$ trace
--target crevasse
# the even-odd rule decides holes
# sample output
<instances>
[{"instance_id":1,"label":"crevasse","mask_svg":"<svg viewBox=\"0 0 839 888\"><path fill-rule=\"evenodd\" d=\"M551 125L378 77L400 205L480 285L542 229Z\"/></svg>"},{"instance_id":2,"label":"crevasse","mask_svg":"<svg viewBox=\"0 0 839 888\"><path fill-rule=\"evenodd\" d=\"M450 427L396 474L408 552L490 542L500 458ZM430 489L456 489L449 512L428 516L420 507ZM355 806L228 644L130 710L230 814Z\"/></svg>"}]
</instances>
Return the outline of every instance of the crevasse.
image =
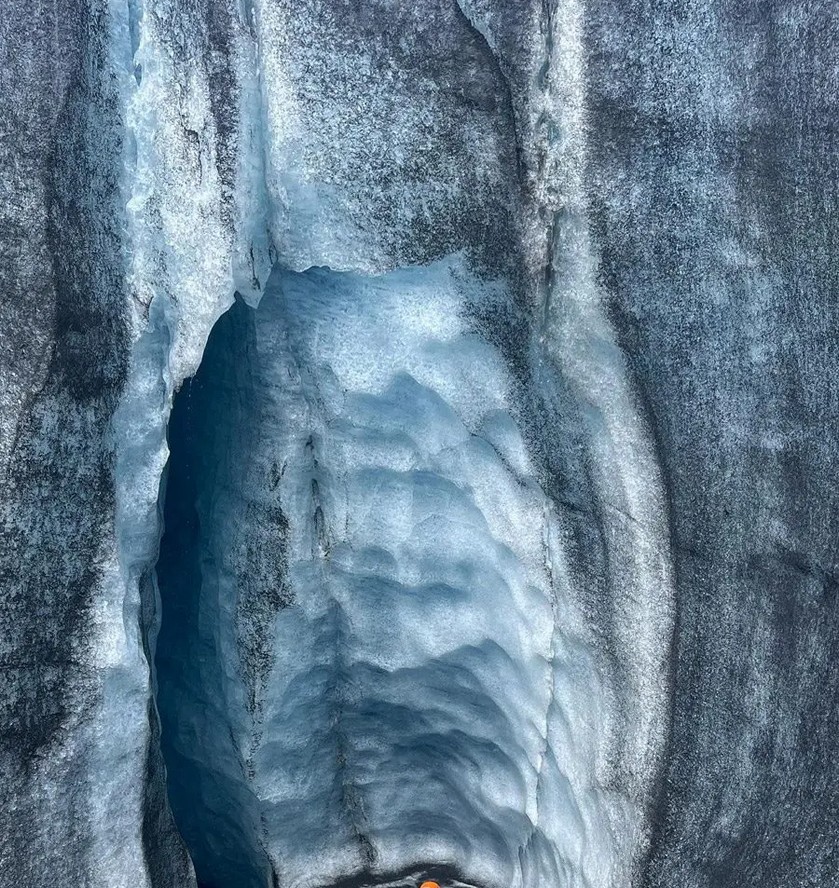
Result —
<instances>
[{"instance_id":1,"label":"crevasse","mask_svg":"<svg viewBox=\"0 0 839 888\"><path fill-rule=\"evenodd\" d=\"M201 881L214 886L324 886L345 878L398 880L440 866L468 885L623 884L645 844L644 807L662 736L663 658L669 636L667 553L653 455L597 290L579 181L585 174L585 119L571 5L524 24L552 34L543 58L513 59L488 23L444 7L339 21L316 9L258 2L197 24L185 9L117 16L129 143L126 160L127 268L134 305L130 379L114 423L117 457L119 564L114 566L112 716L154 760L158 731L147 698L156 689L171 806ZM179 854L162 792L146 792L145 854ZM164 482L170 404L197 367L214 323L213 342L196 379L182 388L169 434L174 453ZM537 170L540 151L570 182L558 197ZM594 629L605 607L615 630L605 638ZM462 91L438 89L441 76L462 79ZM167 524L155 580L164 495ZM538 87L521 87L539 65Z\"/></svg>"}]
</instances>

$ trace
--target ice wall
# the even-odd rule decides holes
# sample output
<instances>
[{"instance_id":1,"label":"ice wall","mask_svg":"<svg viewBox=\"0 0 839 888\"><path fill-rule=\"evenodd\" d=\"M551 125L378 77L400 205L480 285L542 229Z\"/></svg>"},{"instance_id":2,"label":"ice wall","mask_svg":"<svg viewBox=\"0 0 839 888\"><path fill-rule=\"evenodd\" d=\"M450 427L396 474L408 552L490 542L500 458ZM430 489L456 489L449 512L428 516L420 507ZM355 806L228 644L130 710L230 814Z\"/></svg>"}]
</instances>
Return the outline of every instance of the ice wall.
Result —
<instances>
[{"instance_id":1,"label":"ice wall","mask_svg":"<svg viewBox=\"0 0 839 888\"><path fill-rule=\"evenodd\" d=\"M164 624L158 647L159 698L174 814L206 884L317 886L349 876L393 877L449 864L471 885L617 884L627 877L641 811L601 777L612 765L613 689L598 667L597 645L572 582L558 508L547 496L522 434L516 383L501 353L473 320L491 307L500 312L512 297L504 281L478 280L459 257L374 277L320 270L273 273L258 311L238 305L218 324L198 377L180 397L173 421L164 541L159 568Z\"/></svg>"},{"instance_id":2,"label":"ice wall","mask_svg":"<svg viewBox=\"0 0 839 888\"><path fill-rule=\"evenodd\" d=\"M834 7L821 3L756 6L712 2L648 19L637 9L593 9L589 29L591 131L602 134L593 157L593 215L623 345L649 404L669 495L678 602L672 729L646 880L651 886L836 885L837 767L825 754L836 729L836 493L831 478L836 461L836 257L835 53L837 21Z\"/></svg>"},{"instance_id":3,"label":"ice wall","mask_svg":"<svg viewBox=\"0 0 839 888\"><path fill-rule=\"evenodd\" d=\"M108 429L125 383L129 358L128 293L122 260L124 207L119 185L124 137L119 86L110 75L114 63L108 12L100 3L62 2L50 5L13 3L4 8L0 30L0 276L3 293L0 328L0 485L0 622L0 802L0 885L146 885L146 865L139 836L143 820L149 700L145 662L133 644L125 645L126 628L135 639L139 630L123 624L121 606L127 589L116 579L114 450ZM116 721L104 716L105 687L115 674L127 677ZM178 859L161 840L159 854L178 872ZM111 738L128 723L130 727L117 751Z\"/></svg>"},{"instance_id":4,"label":"ice wall","mask_svg":"<svg viewBox=\"0 0 839 888\"><path fill-rule=\"evenodd\" d=\"M832 885L836 878L835 674L835 395L835 17L828 2L614 4L605 0L368 0L64 0L53 6L12 1L0 24L0 270L4 291L0 348L2 803L0 885L191 886L195 878L167 806L152 666L161 610L155 577L169 412L175 392L199 366L211 328L240 294L202 373L241 397L210 402L193 459L206 466L198 491L172 468L170 493L183 483L181 528L206 515L177 584L189 609L161 628L161 704L168 728L172 799L197 864L231 882L407 879L433 863L442 878L481 885ZM390 794L400 762L413 780L441 775L429 796ZM318 732L310 743L286 729L299 710ZM434 611L424 625L409 604L426 596ZM170 637L179 625L191 640L186 659ZM285 475L272 476L269 446L287 462ZM389 635L375 634L389 606Z\"/></svg>"}]
</instances>

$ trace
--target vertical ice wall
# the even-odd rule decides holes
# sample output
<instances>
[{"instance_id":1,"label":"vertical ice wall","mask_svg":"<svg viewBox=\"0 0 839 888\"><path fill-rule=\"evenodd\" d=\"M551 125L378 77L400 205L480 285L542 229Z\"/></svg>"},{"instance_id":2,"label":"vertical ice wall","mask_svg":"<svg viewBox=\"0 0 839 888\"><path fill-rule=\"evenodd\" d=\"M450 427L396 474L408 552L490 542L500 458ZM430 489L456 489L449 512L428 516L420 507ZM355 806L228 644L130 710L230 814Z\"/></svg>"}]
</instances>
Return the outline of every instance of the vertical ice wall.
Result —
<instances>
[{"instance_id":1,"label":"vertical ice wall","mask_svg":"<svg viewBox=\"0 0 839 888\"><path fill-rule=\"evenodd\" d=\"M93 0L48 7L13 2L0 27L2 238L2 555L3 811L0 880L4 884L189 885L194 877L167 812L149 667L159 616L154 574L168 415L174 391L199 364L210 329L238 292L255 305L274 266L273 295L257 328L288 331L276 354L310 362L310 388L277 383L274 345L264 346L259 371L295 420L276 440L294 470L261 489L247 468L268 440L230 439L231 477L256 497L237 525L244 575L207 588L246 591L201 630L236 636L202 675L217 694L218 722L233 725L231 795L244 791L237 838L226 839L259 878L289 866L287 814L307 793L272 781L268 736L291 716L268 692L281 686L279 649L293 579L305 593L296 606L329 642L327 660L302 667L300 704L317 726L346 709L338 771L349 775L331 806L323 770L311 795L336 825L321 871L410 867L419 853L456 859L461 877L541 884L830 884L835 879L834 640L833 376L835 23L829 3L668 3L652 8L589 0L369 2L297 0ZM393 655L387 637L366 651L366 598L423 553L396 546L401 486L374 489L386 522L335 529L364 481L331 488L359 415L377 437L399 404L431 491L451 490L452 515L473 515L464 552L501 540L514 554L501 565L538 592L502 616L516 642L532 616L530 641L457 663L485 683L510 727L501 762L462 717L479 686L469 684L449 718L449 751L467 790L435 803L458 822L445 831L412 796L384 803L388 769L363 770L389 749L357 707L390 691L387 677L355 676L353 664ZM453 438L464 464L445 463L429 442L444 426L421 392L440 395L450 421L500 397L497 432L519 457ZM442 327L392 356L388 385L357 374L379 341L418 292L436 306ZM430 342L446 341L438 359L456 363L463 337L478 344L476 388L450 393L438 379L411 389L403 375ZM348 308L333 324L353 347L324 363L294 318L329 319L336 304ZM470 576L439 612L479 614L495 586ZM402 438L360 454L379 470L408 451ZM376 536L402 559L337 564L348 552L373 550ZM478 489L485 474L502 490L516 473L527 477L502 504ZM514 762L519 784L472 779L478 771L509 774ZM504 702L518 675L535 697ZM667 675L674 595L678 619L671 678ZM410 759L422 775L438 739ZM233 375L251 366L235 350L224 360ZM536 523L549 558L533 566ZM521 533L491 524L520 514ZM271 496L283 495L296 507L272 512ZM549 643L541 620L546 599L552 604ZM441 269L457 269L458 285L441 285ZM419 697L434 682L411 673ZM263 597L247 578L268 575ZM382 321L371 293L393 311ZM228 552L221 529L211 551Z\"/></svg>"},{"instance_id":2,"label":"vertical ice wall","mask_svg":"<svg viewBox=\"0 0 839 888\"><path fill-rule=\"evenodd\" d=\"M590 859L581 856L572 872L558 874L557 879L589 878L594 884L624 884L641 868L649 839L648 817L667 736L669 713L669 663L675 592L671 561L666 496L653 434L642 393L618 341L612 319L610 292L603 285L596 220L592 218L591 143L599 138L590 124L587 31L588 4L572 1L518 6L469 0L461 4L474 27L485 35L509 87L516 121L523 188L523 259L535 299L530 358L537 446L544 461L546 483L558 508L568 582L597 632L592 649L609 698L589 786L617 792L601 816L606 827Z\"/></svg>"},{"instance_id":3,"label":"vertical ice wall","mask_svg":"<svg viewBox=\"0 0 839 888\"><path fill-rule=\"evenodd\" d=\"M221 321L197 380L177 403L167 501L167 529L158 571L164 604L158 660L159 692L173 808L202 878L214 884L316 886L358 873L393 876L447 863L473 885L618 883L629 871L638 810L602 776L610 764L614 693L600 675L598 656L568 565L557 507L547 498L519 427L515 382L502 354L474 326L473 313L512 298L503 281L480 281L457 258L372 278L315 269L302 274L275 272L256 313L241 305Z\"/></svg>"},{"instance_id":4,"label":"vertical ice wall","mask_svg":"<svg viewBox=\"0 0 839 888\"><path fill-rule=\"evenodd\" d=\"M145 748L128 745L125 769L99 755L99 744L122 725L103 718L102 702L113 650L124 633L120 614L107 613L115 558L113 449L108 438L109 424L125 382L128 351L126 290L122 260L124 218L119 185L123 135L120 93L112 78L113 55L108 8L95 2L11 3L4 7L0 32L0 273L3 293L0 334L0 576L3 582L0 597L0 802L0 885L143 884L145 865L137 833L143 810ZM126 699L122 711L144 721L148 692ZM122 791L130 805L110 808L108 799ZM134 657L129 668L142 676L144 660Z\"/></svg>"},{"instance_id":5,"label":"vertical ice wall","mask_svg":"<svg viewBox=\"0 0 839 888\"><path fill-rule=\"evenodd\" d=\"M595 281L596 258L588 241L584 187L585 141L579 10L568 6L549 19L531 17L508 32L524 74L543 68L533 83L510 83L494 35L451 5L333 12L265 3L254 10L266 113L266 177L279 262L378 271L467 246L475 273L502 275L501 291L457 296L450 307L435 304L433 268L362 285L349 278L311 274L305 287L277 273L275 287L291 307L256 312L257 331L273 330L234 404L267 386L275 403L240 458L265 463L255 483L235 467L197 492L202 566L188 570L195 603L191 631L212 661L224 702L208 708L184 657L166 647L170 729L175 752L189 767L175 802L209 874L238 852L224 843L239 827L249 833L238 845L257 851L256 884L273 870L282 883L308 885L356 871L395 872L433 860L457 863L477 881L540 885L545 879L618 885L626 880L645 848L645 806L663 736L671 594L665 522L655 459ZM524 398L506 417L544 504L520 521L541 543L542 607L550 605L552 628L531 654L515 650L506 683L534 656L545 661L541 714L504 713L519 744L535 722L538 741L514 761L523 787L517 803L508 785L507 812L484 834L487 804L475 776L435 782L464 796L457 812L438 800L440 819L435 830L432 801L414 813L418 789L374 808L390 783L370 749L351 755L368 730L383 731L385 714L339 731L334 724L355 649L377 625L364 611L366 594L397 619L402 579L369 574L353 583L330 580L328 529L350 558L376 543L404 571L393 549L405 494L369 507L388 515L357 541L340 515L352 512L328 456L316 455L330 406L321 390L353 391L351 366L387 359L391 345L374 336L381 324L366 288L395 316L413 303L412 285L448 328L470 321L504 372L479 395L465 388L467 402ZM270 485L274 471L282 551L257 596L292 599L279 615L260 611L259 648L265 675L226 677L248 583L242 554L263 548L267 510L238 489ZM296 325L319 328L320 310L348 343L341 372L316 347L286 342ZM571 504L556 501L574 481L558 476L582 444L587 478ZM402 700L402 725L378 741L384 756L409 745L411 704ZM471 583L466 600L477 617L493 606L492 582ZM464 715L450 713L474 757L488 741ZM416 439L438 434L403 390L405 418L418 410ZM510 619L535 619L540 607L510 595ZM476 508L484 521L496 520L518 507L502 501ZM206 783L210 814L194 806L188 784ZM469 668L487 671L498 695L503 687L486 652ZM521 224L501 211L504 196L519 192ZM312 380L295 396L283 391L284 372ZM197 737L222 736L225 750L189 749ZM566 176L556 196L535 159ZM363 701L390 694L387 669L380 689L354 690ZM286 748L294 725L306 725L301 751ZM499 207L490 228L475 215L480 206ZM461 98L437 85L453 75L463 84ZM371 768L364 793L346 774ZM509 245L490 259L487 249L506 230ZM418 712L425 708L422 669L415 674ZM234 513L243 517L233 542L226 530ZM213 492L217 483L235 505L224 507ZM318 718L332 725L319 749ZM540 27L549 59L534 53ZM390 464L371 453L370 464L386 474ZM601 548L600 561L584 550L589 539ZM452 66L466 46L466 72ZM474 529L464 545L480 545L481 533ZM215 457L225 466L233 459L223 448ZM361 313L355 328L340 313ZM413 824L400 845L400 822Z\"/></svg>"},{"instance_id":6,"label":"vertical ice wall","mask_svg":"<svg viewBox=\"0 0 839 888\"><path fill-rule=\"evenodd\" d=\"M259 128L241 126L243 120L255 120L257 106L256 61L248 36L246 11L213 3L200 10L178 3L142 3L114 3L114 45L123 49L116 61L124 106L123 198L125 202L125 275L130 294L131 348L127 386L112 425L116 449L116 518L118 571L109 601L125 632L124 647L106 682L104 717L123 728L109 735L111 747L102 751L103 760L117 760L130 735L145 753L136 757L144 769L131 780L146 792L135 809L143 811L144 875L151 885L194 884L190 863L179 871L168 863L180 842L169 815L150 668L159 616L154 568L160 531L159 494L167 455L166 430L173 391L197 368L211 325L232 302L234 292L256 294L268 272L267 239L261 207L261 153ZM140 874L123 865L107 884L139 884ZM116 785L114 806L127 807L125 796ZM128 706L133 694L145 703Z\"/></svg>"},{"instance_id":7,"label":"vertical ice wall","mask_svg":"<svg viewBox=\"0 0 839 888\"><path fill-rule=\"evenodd\" d=\"M673 721L646 880L649 886L837 885L838 775L832 750L836 729L836 461L837 283L836 10L829 2L749 4L707 2L647 11L618 4L592 6L587 25L591 126L599 135L592 158L593 201L604 279L612 296L621 339L650 406L669 496L678 596Z\"/></svg>"}]
</instances>

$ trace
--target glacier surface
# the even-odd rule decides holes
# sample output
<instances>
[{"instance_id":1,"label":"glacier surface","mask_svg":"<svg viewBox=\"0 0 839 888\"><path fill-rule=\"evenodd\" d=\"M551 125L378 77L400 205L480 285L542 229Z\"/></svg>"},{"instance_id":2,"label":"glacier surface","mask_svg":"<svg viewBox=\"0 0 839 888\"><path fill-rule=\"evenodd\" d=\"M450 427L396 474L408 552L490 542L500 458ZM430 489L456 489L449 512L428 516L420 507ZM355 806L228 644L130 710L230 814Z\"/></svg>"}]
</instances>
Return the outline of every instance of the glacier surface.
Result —
<instances>
[{"instance_id":1,"label":"glacier surface","mask_svg":"<svg viewBox=\"0 0 839 888\"><path fill-rule=\"evenodd\" d=\"M445 888L724 888L839 885L837 503L837 121L839 21L828 0L683 0L656 5L590 0L11 0L0 22L0 311L1 623L0 886L112 888L414 888L429 877Z\"/></svg>"}]
</instances>

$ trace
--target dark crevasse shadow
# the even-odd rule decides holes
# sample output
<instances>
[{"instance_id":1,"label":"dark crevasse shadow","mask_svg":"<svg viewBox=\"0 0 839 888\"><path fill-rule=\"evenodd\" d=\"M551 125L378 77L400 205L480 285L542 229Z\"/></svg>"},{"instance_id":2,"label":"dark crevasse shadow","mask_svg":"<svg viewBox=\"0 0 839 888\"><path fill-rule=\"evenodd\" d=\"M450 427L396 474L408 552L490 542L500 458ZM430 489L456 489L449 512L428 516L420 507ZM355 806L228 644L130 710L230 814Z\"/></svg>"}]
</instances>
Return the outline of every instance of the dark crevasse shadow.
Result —
<instances>
[{"instance_id":1,"label":"dark crevasse shadow","mask_svg":"<svg viewBox=\"0 0 839 888\"><path fill-rule=\"evenodd\" d=\"M176 395L168 429L170 455L164 487L164 529L157 568L162 612L155 657L158 706L162 730L161 746L168 773L168 794L174 817L194 862L199 885L205 888L271 888L271 869L260 843L259 815L247 784L243 756L225 718L232 692L229 675L235 667L235 651L227 651L219 634L216 607L226 605L206 592L207 578L221 567L212 539L202 532L218 500L216 486L236 475L236 461L246 457L250 407L248 343L252 310L238 300L213 328L200 368Z\"/></svg>"}]
</instances>

